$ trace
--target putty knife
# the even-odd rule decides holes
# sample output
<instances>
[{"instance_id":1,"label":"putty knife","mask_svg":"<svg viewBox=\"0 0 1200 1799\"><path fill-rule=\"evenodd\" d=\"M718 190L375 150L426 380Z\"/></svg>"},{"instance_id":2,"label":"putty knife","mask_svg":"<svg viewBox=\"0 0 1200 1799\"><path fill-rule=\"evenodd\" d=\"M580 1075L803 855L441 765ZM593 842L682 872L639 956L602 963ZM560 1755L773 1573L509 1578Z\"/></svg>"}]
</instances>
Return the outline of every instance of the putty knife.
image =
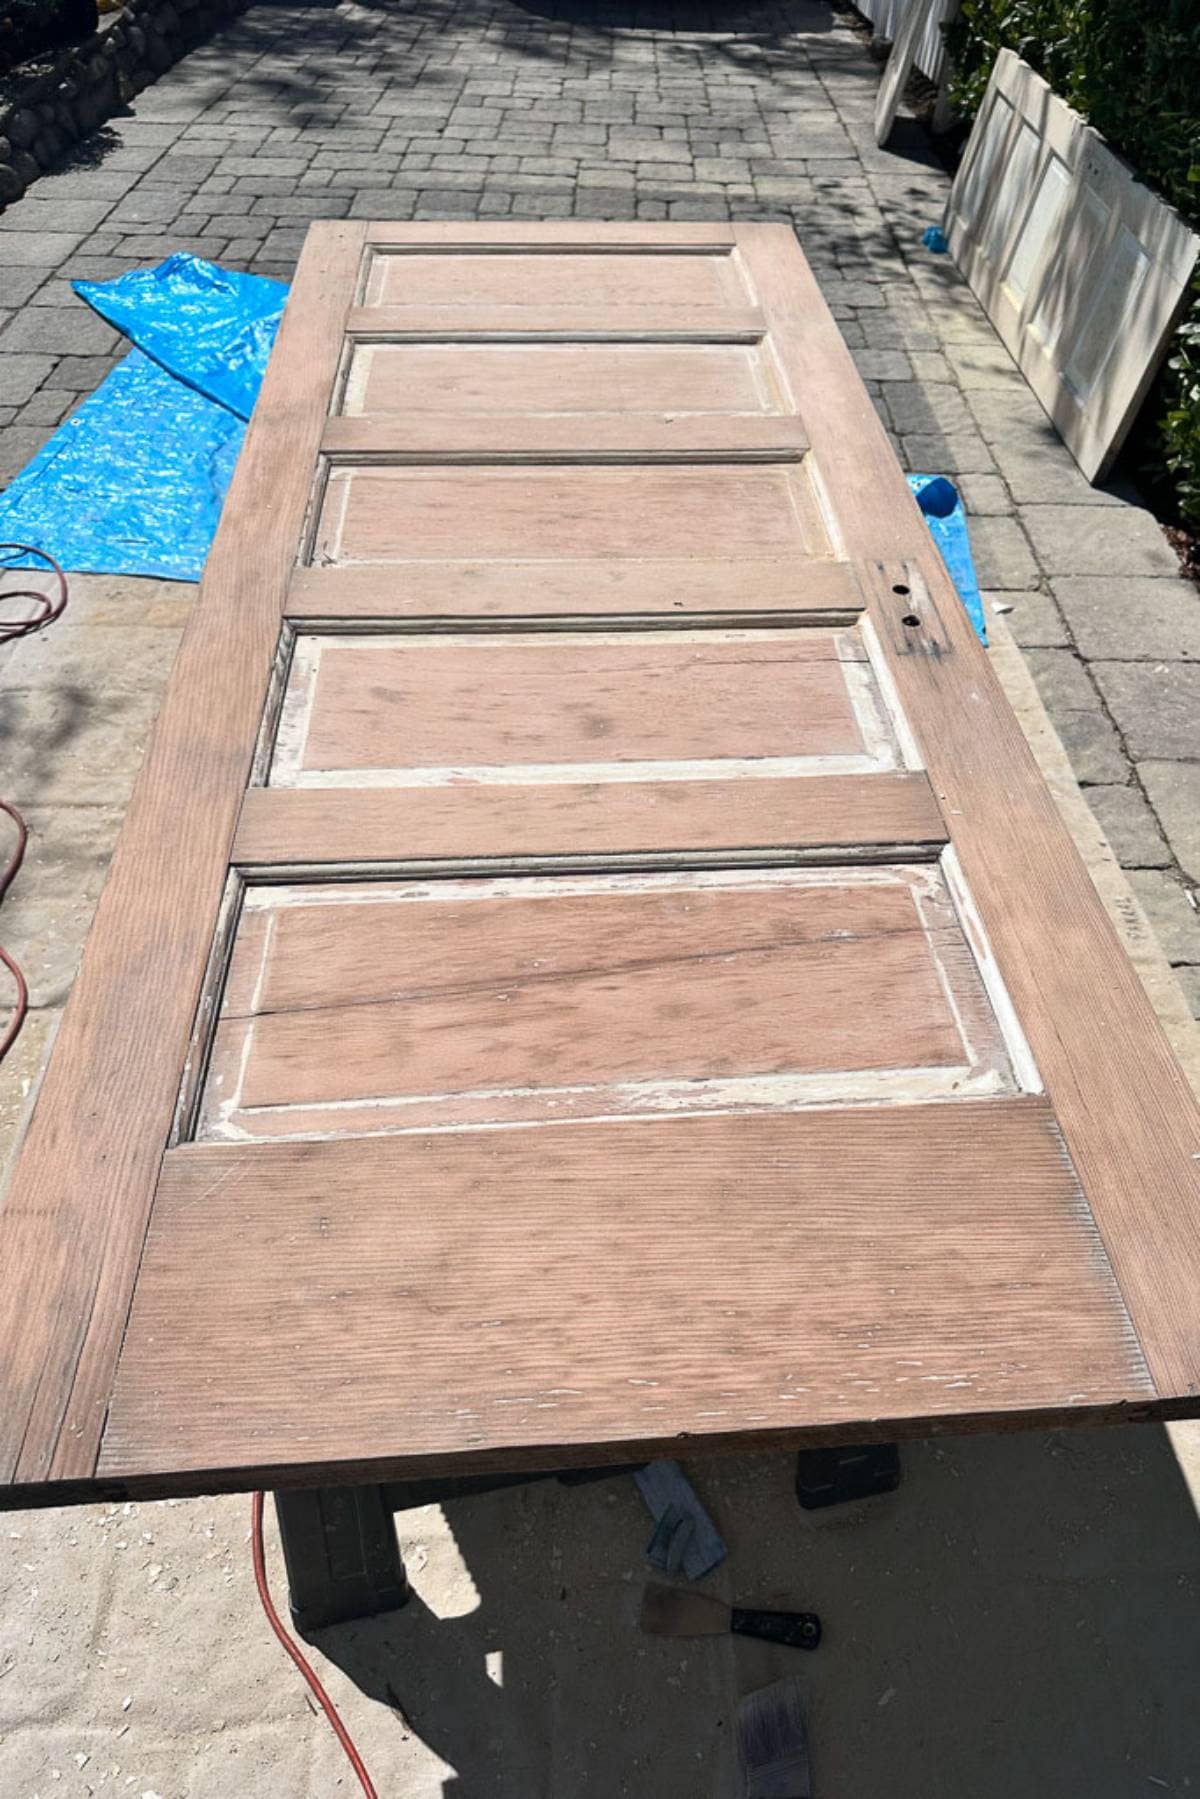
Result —
<instances>
[{"instance_id":1,"label":"putty knife","mask_svg":"<svg viewBox=\"0 0 1200 1799\"><path fill-rule=\"evenodd\" d=\"M817 1648L821 1638L821 1622L815 1614L751 1609L732 1606L710 1596L649 1584L645 1590L641 1618L642 1629L652 1634L689 1637L730 1633L810 1650Z\"/></svg>"}]
</instances>

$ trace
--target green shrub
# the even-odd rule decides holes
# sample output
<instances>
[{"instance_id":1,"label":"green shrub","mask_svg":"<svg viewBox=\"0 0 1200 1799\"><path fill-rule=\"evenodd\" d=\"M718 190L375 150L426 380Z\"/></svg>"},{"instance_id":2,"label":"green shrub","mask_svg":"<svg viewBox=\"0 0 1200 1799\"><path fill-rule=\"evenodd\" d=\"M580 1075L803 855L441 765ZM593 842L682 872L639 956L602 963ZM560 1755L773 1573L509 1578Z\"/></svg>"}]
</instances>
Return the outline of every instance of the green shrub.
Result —
<instances>
[{"instance_id":1,"label":"green shrub","mask_svg":"<svg viewBox=\"0 0 1200 1799\"><path fill-rule=\"evenodd\" d=\"M968 121L979 108L996 53L1009 46L1027 61L1131 163L1140 177L1172 203L1193 226L1200 227L1200 21L1196 0L963 0L959 15L945 30L956 72L950 95L958 111ZM1200 280L1194 300L1151 397L1139 440L1146 472L1169 485L1179 517L1200 527Z\"/></svg>"}]
</instances>

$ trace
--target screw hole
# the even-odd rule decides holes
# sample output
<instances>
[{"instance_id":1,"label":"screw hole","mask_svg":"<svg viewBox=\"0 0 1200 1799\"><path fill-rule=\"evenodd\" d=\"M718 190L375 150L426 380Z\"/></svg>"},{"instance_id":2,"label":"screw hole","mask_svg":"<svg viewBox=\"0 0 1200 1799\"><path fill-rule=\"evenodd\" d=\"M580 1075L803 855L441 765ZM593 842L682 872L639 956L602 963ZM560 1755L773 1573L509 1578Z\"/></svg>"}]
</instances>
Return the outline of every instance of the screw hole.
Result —
<instances>
[{"instance_id":1,"label":"screw hole","mask_svg":"<svg viewBox=\"0 0 1200 1799\"><path fill-rule=\"evenodd\" d=\"M903 617L902 622L906 627L914 628L919 626L921 621L917 615L909 613Z\"/></svg>"},{"instance_id":2,"label":"screw hole","mask_svg":"<svg viewBox=\"0 0 1200 1799\"><path fill-rule=\"evenodd\" d=\"M892 589L893 593L903 596L908 595L910 591L909 586L904 584L894 584Z\"/></svg>"}]
</instances>

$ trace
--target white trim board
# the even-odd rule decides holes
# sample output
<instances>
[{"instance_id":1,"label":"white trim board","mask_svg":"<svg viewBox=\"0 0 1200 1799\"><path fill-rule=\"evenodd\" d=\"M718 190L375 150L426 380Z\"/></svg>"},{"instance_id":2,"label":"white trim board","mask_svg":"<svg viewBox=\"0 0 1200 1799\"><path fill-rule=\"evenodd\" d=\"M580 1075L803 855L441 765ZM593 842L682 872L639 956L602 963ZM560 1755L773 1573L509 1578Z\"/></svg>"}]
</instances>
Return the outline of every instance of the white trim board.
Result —
<instances>
[{"instance_id":1,"label":"white trim board","mask_svg":"<svg viewBox=\"0 0 1200 1799\"><path fill-rule=\"evenodd\" d=\"M1175 211L1143 185L1097 134L1013 51L1002 50L997 62L946 207L945 230L954 259L1089 481L1105 476L1148 388L1185 299L1200 242Z\"/></svg>"},{"instance_id":2,"label":"white trim board","mask_svg":"<svg viewBox=\"0 0 1200 1799\"><path fill-rule=\"evenodd\" d=\"M913 65L931 81L939 83L947 60L940 26L956 15L959 0L938 0L923 22L914 46ZM875 26L875 37L894 41L898 39L908 12L911 8L910 0L854 0L856 10Z\"/></svg>"},{"instance_id":3,"label":"white trim board","mask_svg":"<svg viewBox=\"0 0 1200 1799\"><path fill-rule=\"evenodd\" d=\"M920 44L927 39L935 18L944 12L943 0L907 0L907 6L899 25L877 94L874 127L877 145L883 147L891 134L897 111L912 72Z\"/></svg>"}]
</instances>

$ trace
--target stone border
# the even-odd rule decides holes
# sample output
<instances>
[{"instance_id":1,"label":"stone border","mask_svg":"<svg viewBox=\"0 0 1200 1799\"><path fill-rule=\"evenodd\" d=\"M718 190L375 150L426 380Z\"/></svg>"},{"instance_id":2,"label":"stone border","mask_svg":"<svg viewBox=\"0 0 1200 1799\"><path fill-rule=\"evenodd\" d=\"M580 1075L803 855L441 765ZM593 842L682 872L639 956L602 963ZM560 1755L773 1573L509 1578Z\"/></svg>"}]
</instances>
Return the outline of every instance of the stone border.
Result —
<instances>
[{"instance_id":1,"label":"stone border","mask_svg":"<svg viewBox=\"0 0 1200 1799\"><path fill-rule=\"evenodd\" d=\"M129 0L119 13L106 17L95 34L59 52L49 66L32 75L0 109L0 207L16 200L39 175L54 166L68 148L94 130L224 22L245 10L250 0Z\"/></svg>"}]
</instances>

